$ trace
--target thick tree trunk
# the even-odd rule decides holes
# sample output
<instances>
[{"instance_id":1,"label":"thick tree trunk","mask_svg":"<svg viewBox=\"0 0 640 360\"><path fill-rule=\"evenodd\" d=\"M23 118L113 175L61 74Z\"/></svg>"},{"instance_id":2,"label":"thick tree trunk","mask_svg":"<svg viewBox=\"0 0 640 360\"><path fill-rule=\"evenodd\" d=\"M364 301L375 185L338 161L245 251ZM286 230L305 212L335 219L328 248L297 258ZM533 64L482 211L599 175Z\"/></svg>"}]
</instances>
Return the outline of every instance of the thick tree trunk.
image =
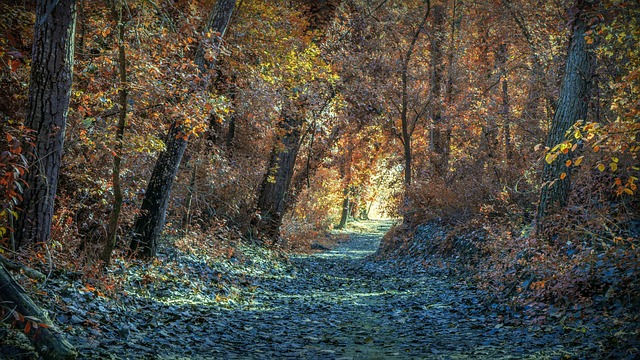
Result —
<instances>
[{"instance_id":1,"label":"thick tree trunk","mask_svg":"<svg viewBox=\"0 0 640 360\"><path fill-rule=\"evenodd\" d=\"M181 125L174 123L169 131L166 143L166 148L159 156L154 167L145 195L141 209L141 213L135 221L130 249L132 252L139 251L141 256L147 258L156 256L157 241L164 227L166 211L169 201L171 189L187 144Z\"/></svg>"},{"instance_id":2,"label":"thick tree trunk","mask_svg":"<svg viewBox=\"0 0 640 360\"><path fill-rule=\"evenodd\" d=\"M566 61L565 73L556 110L546 144L550 149L564 141L566 133L576 121L586 118L590 99L592 63L593 59L587 48L586 42L584 37L587 25L587 21L583 18L585 5L583 1L578 1L578 9ZM544 217L551 211L566 206L570 190L571 168L565 165L571 156L570 151L566 154L561 154L550 164L545 161L542 178L542 184L536 222L539 230L543 228ZM564 179L559 179L564 174Z\"/></svg>"},{"instance_id":3,"label":"thick tree trunk","mask_svg":"<svg viewBox=\"0 0 640 360\"><path fill-rule=\"evenodd\" d=\"M119 87L118 96L119 110L116 134L116 142L115 146L112 173L113 191L114 195L112 211L110 215L107 232L107 241L101 255L101 259L107 268L109 266L112 252L115 247L116 243L120 212L122 208L123 198L120 180L120 168L122 157L125 123L126 125L127 102L128 90L126 64L126 50L124 41L125 25L123 18L124 6L122 3L117 11L114 4L113 11L117 22L118 38L118 55Z\"/></svg>"},{"instance_id":4,"label":"thick tree trunk","mask_svg":"<svg viewBox=\"0 0 640 360\"><path fill-rule=\"evenodd\" d=\"M278 239L286 205L285 202L289 189L294 171L296 160L300 146L301 133L300 128L302 121L290 115L285 115L281 128L284 134L275 144L270 157L269 166L261 185L257 206L257 209L260 214L261 218L257 225L258 233L274 245Z\"/></svg>"},{"instance_id":5,"label":"thick tree trunk","mask_svg":"<svg viewBox=\"0 0 640 360\"><path fill-rule=\"evenodd\" d=\"M24 179L27 184L24 191L22 202L18 205L19 213L16 223L15 233L16 245L21 246L41 242L47 242L50 236L62 151L72 83L75 25L76 12L74 0L49 0L37 2L36 14L28 105L28 112L25 125L37 132L36 144L33 153L27 156L29 170Z\"/></svg>"},{"instance_id":6,"label":"thick tree trunk","mask_svg":"<svg viewBox=\"0 0 640 360\"><path fill-rule=\"evenodd\" d=\"M35 305L21 286L17 284L5 267L0 262L0 307L0 316L6 323L14 323L17 328L25 332L30 341L32 342L36 350L44 359L59 360L74 359L78 356L74 348L64 337L60 331L48 318L45 312Z\"/></svg>"}]
</instances>

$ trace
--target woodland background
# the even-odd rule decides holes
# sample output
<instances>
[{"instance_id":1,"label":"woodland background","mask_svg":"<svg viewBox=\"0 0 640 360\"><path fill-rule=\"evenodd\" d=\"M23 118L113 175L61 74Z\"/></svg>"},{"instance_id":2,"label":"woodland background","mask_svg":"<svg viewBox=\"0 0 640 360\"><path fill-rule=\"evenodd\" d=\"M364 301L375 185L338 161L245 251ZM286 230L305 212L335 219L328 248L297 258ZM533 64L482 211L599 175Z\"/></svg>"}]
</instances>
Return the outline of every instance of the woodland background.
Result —
<instances>
[{"instance_id":1,"label":"woodland background","mask_svg":"<svg viewBox=\"0 0 640 360\"><path fill-rule=\"evenodd\" d=\"M76 1L73 78L56 189L50 229L32 238L21 233L32 214L24 206L24 193L30 190L39 135L27 126L33 103L29 98L36 7L33 1L0 2L0 133L0 236L2 256L37 269L78 272L98 278L111 276L102 271L113 259L153 258L162 235L177 239L178 246L219 253L239 242L254 242L281 251L307 251L328 229L372 215L404 218L386 237L379 256L410 256L418 241L424 253L463 258L455 266L472 269L480 284L502 299L518 306L586 306L626 324L638 321L640 204L637 190L640 101L640 5L635 1L508 1L490 0L456 1L331 0L321 1L164 1L81 1ZM447 228L443 237L414 237L426 223ZM584 67L572 66L575 56L584 56ZM626 335L637 338L637 328Z\"/></svg>"}]
</instances>

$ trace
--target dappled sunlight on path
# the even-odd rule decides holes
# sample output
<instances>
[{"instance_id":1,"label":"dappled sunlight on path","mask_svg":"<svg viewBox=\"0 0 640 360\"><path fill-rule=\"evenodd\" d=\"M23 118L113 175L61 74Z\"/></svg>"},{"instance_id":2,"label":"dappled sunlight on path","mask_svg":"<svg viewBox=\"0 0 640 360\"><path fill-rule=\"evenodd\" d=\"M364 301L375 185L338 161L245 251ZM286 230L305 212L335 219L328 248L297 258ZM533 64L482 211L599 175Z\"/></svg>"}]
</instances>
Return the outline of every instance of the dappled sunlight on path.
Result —
<instances>
[{"instance_id":1,"label":"dappled sunlight on path","mask_svg":"<svg viewBox=\"0 0 640 360\"><path fill-rule=\"evenodd\" d=\"M172 301L162 301L153 297L123 297L119 304L96 298L86 307L99 310L102 319L113 319L112 323L103 322L94 328L69 320L74 328L72 340L86 358L112 358L205 359L522 359L557 358L573 353L554 329L528 328L504 323L499 316L482 305L483 293L439 271L412 264L400 266L390 262L374 262L369 255L375 252L382 237L393 221L358 222L350 229L337 232L343 239L346 233L349 239L322 253L291 255L288 263L277 264L265 262L257 269L257 258L249 259L243 271L250 275L244 280L246 285L235 288L236 296L220 297L214 294L202 293L195 297L178 294ZM202 266L202 271L216 274L212 264ZM239 271L233 277L243 277Z\"/></svg>"}]
</instances>

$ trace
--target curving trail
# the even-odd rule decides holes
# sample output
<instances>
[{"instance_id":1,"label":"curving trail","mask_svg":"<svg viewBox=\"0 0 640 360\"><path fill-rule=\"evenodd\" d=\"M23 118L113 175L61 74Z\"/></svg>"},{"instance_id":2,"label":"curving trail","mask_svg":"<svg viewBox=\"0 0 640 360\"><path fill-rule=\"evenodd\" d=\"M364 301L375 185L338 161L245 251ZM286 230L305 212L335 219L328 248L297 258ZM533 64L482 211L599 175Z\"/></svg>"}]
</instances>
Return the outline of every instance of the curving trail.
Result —
<instances>
[{"instance_id":1,"label":"curving trail","mask_svg":"<svg viewBox=\"0 0 640 360\"><path fill-rule=\"evenodd\" d=\"M85 289L82 280L58 280L50 289L63 305L52 306L54 318L64 327L69 339L79 349L82 359L427 359L550 359L589 356L578 338L561 327L548 326L528 328L504 320L481 304L482 293L446 276L444 272L408 264L397 266L388 262L375 262L366 257L375 251L381 238L392 224L388 222L358 222L362 232L350 231L350 239L331 250L316 254L291 256L291 264L257 262L260 255L225 270L229 279L242 281L231 301L219 300L219 272L210 266L219 266L221 262L205 263L202 259L166 252L160 265L146 264L126 270L129 279L118 299L105 298ZM13 349L10 357L8 348L0 346L0 358L35 359L33 351ZM154 275L156 280L143 286L145 276Z\"/></svg>"},{"instance_id":2,"label":"curving trail","mask_svg":"<svg viewBox=\"0 0 640 360\"><path fill-rule=\"evenodd\" d=\"M428 272L404 271L368 261L365 257L374 252L383 234L390 226L389 222L372 222L365 225L374 230L368 233L352 233L349 241L332 250L320 254L293 257L294 268L292 276L262 280L250 306L220 314L222 321L212 325L216 332L228 331L215 348L202 347L197 353L202 356L213 356L212 351L224 358L351 359L522 359L559 358L571 353L559 343L559 338L553 334L499 324L498 315L487 315L479 300L477 290L460 287L445 276Z\"/></svg>"}]
</instances>

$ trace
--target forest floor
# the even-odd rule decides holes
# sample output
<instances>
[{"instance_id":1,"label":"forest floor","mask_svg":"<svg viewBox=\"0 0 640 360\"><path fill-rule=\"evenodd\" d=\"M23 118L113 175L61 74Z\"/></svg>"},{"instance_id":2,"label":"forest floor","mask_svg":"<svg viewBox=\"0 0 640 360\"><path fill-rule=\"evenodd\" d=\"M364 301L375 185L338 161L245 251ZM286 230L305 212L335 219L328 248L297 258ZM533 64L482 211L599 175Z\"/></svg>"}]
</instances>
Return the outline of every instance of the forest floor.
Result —
<instances>
[{"instance_id":1,"label":"forest floor","mask_svg":"<svg viewBox=\"0 0 640 360\"><path fill-rule=\"evenodd\" d=\"M125 280L117 295L107 296L81 279L68 277L53 279L39 294L72 343L77 347L83 359L398 359L529 359L594 358L594 345L582 332L564 328L559 325L528 325L524 322L507 319L482 305L485 293L446 271L415 264L396 266L391 263L371 260L381 238L391 225L391 221L359 222L356 228L335 233L344 240L331 249L312 254L278 257L269 252L248 248L222 262L185 254L166 248L155 263L116 267L113 273ZM34 358L30 350L0 343L0 353L6 358L21 359ZM5 344L10 336L4 330Z\"/></svg>"}]
</instances>

